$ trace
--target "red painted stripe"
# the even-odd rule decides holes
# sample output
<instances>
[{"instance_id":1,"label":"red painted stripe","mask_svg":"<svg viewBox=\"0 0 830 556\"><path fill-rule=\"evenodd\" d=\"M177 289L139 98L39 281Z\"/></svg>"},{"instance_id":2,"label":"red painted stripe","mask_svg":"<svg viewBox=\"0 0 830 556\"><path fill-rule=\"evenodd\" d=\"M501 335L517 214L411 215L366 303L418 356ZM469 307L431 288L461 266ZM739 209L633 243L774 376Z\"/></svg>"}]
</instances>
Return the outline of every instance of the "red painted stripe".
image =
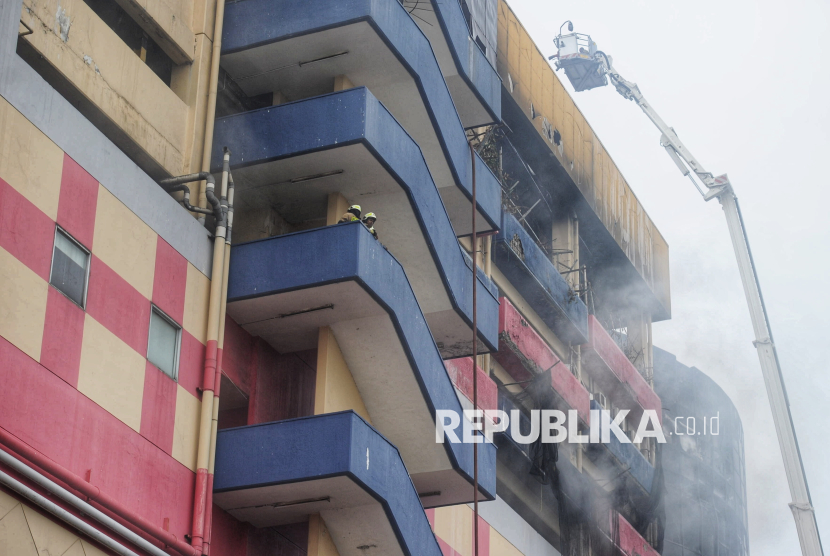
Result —
<instances>
[{"instance_id":1,"label":"red painted stripe","mask_svg":"<svg viewBox=\"0 0 830 556\"><path fill-rule=\"evenodd\" d=\"M207 491L207 482L208 476L207 469L203 468L198 468L196 474L195 487L193 503L192 540L192 545L198 549L201 549L203 545Z\"/></svg>"},{"instance_id":2,"label":"red painted stripe","mask_svg":"<svg viewBox=\"0 0 830 556\"><path fill-rule=\"evenodd\" d=\"M435 508L431 508L429 509L425 509L425 512L428 520L432 529L434 530L435 526Z\"/></svg>"},{"instance_id":3,"label":"red painted stripe","mask_svg":"<svg viewBox=\"0 0 830 556\"><path fill-rule=\"evenodd\" d=\"M181 324L183 320L187 272L187 260L160 237L158 237L156 252L154 282L151 301L176 322Z\"/></svg>"},{"instance_id":4,"label":"red painted stripe","mask_svg":"<svg viewBox=\"0 0 830 556\"><path fill-rule=\"evenodd\" d=\"M0 178L0 245L43 279L49 281L52 251L54 241L55 225L51 219L21 194Z\"/></svg>"},{"instance_id":5,"label":"red painted stripe","mask_svg":"<svg viewBox=\"0 0 830 556\"><path fill-rule=\"evenodd\" d=\"M443 361L452 381L467 398L473 400L473 392L472 357L462 358ZM480 367L476 367L476 371L478 376L478 408L486 410L494 410L498 408L498 391L495 382Z\"/></svg>"},{"instance_id":6,"label":"red painted stripe","mask_svg":"<svg viewBox=\"0 0 830 556\"><path fill-rule=\"evenodd\" d=\"M180 385L197 398L201 398L200 390L202 387L202 381L204 369L205 351L205 346L197 339L182 328L178 381Z\"/></svg>"},{"instance_id":7,"label":"red painted stripe","mask_svg":"<svg viewBox=\"0 0 830 556\"><path fill-rule=\"evenodd\" d=\"M478 521L478 535L479 547L478 554L480 556L490 556L490 527L489 523L479 516Z\"/></svg>"},{"instance_id":8,"label":"red painted stripe","mask_svg":"<svg viewBox=\"0 0 830 556\"><path fill-rule=\"evenodd\" d=\"M436 535L436 539L442 552L443 556L459 556L457 552L447 543Z\"/></svg>"},{"instance_id":9,"label":"red painted stripe","mask_svg":"<svg viewBox=\"0 0 830 556\"><path fill-rule=\"evenodd\" d=\"M528 380L536 373L551 369L551 385L555 392L573 409L577 410L579 417L586 423L590 423L590 395L578 379L553 351L547 343L528 323L508 299L501 297L500 302L499 351L492 355L512 377L518 381Z\"/></svg>"},{"instance_id":10,"label":"red painted stripe","mask_svg":"<svg viewBox=\"0 0 830 556\"><path fill-rule=\"evenodd\" d=\"M206 500L205 504L207 509L205 517L203 554L206 556L210 555L212 538L213 502L213 492L214 476L212 473L208 473L207 479Z\"/></svg>"},{"instance_id":11,"label":"red painted stripe","mask_svg":"<svg viewBox=\"0 0 830 556\"><path fill-rule=\"evenodd\" d=\"M99 186L98 181L67 155L64 156L57 220L60 225L77 240L88 248L92 248L97 200Z\"/></svg>"},{"instance_id":12,"label":"red painted stripe","mask_svg":"<svg viewBox=\"0 0 830 556\"><path fill-rule=\"evenodd\" d=\"M48 292L45 323L42 342L40 363L72 386L77 388L84 326L84 311L54 288L50 287Z\"/></svg>"},{"instance_id":13,"label":"red painted stripe","mask_svg":"<svg viewBox=\"0 0 830 556\"><path fill-rule=\"evenodd\" d=\"M215 379L217 366L218 348L217 340L208 340L206 345L204 371L202 388L206 391L213 391L215 387Z\"/></svg>"},{"instance_id":14,"label":"red painted stripe","mask_svg":"<svg viewBox=\"0 0 830 556\"><path fill-rule=\"evenodd\" d=\"M0 381L3 385L3 398L15 403L0 403L0 426L76 475L86 477L103 492L154 524L162 526L166 517L170 520L169 530L180 539L190 533L193 492L193 473L132 429L2 338L0 338Z\"/></svg>"},{"instance_id":15,"label":"red painted stripe","mask_svg":"<svg viewBox=\"0 0 830 556\"><path fill-rule=\"evenodd\" d=\"M635 554L643 556L660 556L658 552L645 540L623 516L613 511L611 519L613 524L614 517L618 520L619 544L619 548L626 554Z\"/></svg>"},{"instance_id":16,"label":"red painted stripe","mask_svg":"<svg viewBox=\"0 0 830 556\"><path fill-rule=\"evenodd\" d=\"M249 527L246 523L240 522L218 507L214 505L212 509L212 537L211 550L215 556L248 556L248 537Z\"/></svg>"},{"instance_id":17,"label":"red painted stripe","mask_svg":"<svg viewBox=\"0 0 830 556\"><path fill-rule=\"evenodd\" d=\"M140 434L168 454L172 454L177 390L176 382L171 379L147 360L146 365L140 430Z\"/></svg>"},{"instance_id":18,"label":"red painted stripe","mask_svg":"<svg viewBox=\"0 0 830 556\"><path fill-rule=\"evenodd\" d=\"M101 324L143 356L147 355L147 347L151 306L148 300L124 279L93 254L91 260L87 305L87 312Z\"/></svg>"},{"instance_id":19,"label":"red painted stripe","mask_svg":"<svg viewBox=\"0 0 830 556\"><path fill-rule=\"evenodd\" d=\"M250 396L253 387L252 374L250 370L254 355L255 339L228 316L225 323L225 332L223 350L222 370L234 384Z\"/></svg>"}]
</instances>

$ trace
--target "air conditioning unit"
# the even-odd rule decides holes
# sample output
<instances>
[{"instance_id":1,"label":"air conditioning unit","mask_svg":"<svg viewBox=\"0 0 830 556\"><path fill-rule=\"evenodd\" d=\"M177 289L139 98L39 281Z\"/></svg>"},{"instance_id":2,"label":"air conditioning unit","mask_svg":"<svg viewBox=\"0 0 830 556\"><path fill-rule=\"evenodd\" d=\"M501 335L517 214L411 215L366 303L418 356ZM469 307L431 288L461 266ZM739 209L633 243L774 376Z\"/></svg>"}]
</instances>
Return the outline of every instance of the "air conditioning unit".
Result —
<instances>
[{"instance_id":1,"label":"air conditioning unit","mask_svg":"<svg viewBox=\"0 0 830 556\"><path fill-rule=\"evenodd\" d=\"M607 410L608 408L608 402L606 397L603 393L599 392L593 394L594 399L602 408Z\"/></svg>"}]
</instances>

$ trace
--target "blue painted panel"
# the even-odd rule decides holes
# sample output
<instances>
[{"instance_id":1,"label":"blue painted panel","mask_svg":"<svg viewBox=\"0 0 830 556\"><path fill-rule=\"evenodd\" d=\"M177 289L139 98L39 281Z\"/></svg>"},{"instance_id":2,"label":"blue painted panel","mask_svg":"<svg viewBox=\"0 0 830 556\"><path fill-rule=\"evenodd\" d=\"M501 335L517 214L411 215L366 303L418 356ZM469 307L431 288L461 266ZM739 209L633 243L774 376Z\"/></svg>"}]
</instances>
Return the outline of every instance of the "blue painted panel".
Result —
<instances>
[{"instance_id":1,"label":"blue painted panel","mask_svg":"<svg viewBox=\"0 0 830 556\"><path fill-rule=\"evenodd\" d=\"M352 411L337 413L223 430L217 436L214 488L217 493L265 486L299 482L346 475L367 490L383 507L405 554L441 556L441 552L413 484L397 449L380 434ZM367 449L370 457L367 470Z\"/></svg>"},{"instance_id":2,"label":"blue painted panel","mask_svg":"<svg viewBox=\"0 0 830 556\"><path fill-rule=\"evenodd\" d=\"M450 50L462 77L485 106L495 122L501 121L501 80L496 70L472 38L458 0L433 0L431 3L448 43Z\"/></svg>"},{"instance_id":3,"label":"blue painted panel","mask_svg":"<svg viewBox=\"0 0 830 556\"><path fill-rule=\"evenodd\" d=\"M505 212L502 215L502 231L494 240L494 260L497 266L560 339L577 344L582 344L588 341L587 307L581 299L573 293L567 281L562 277L548 257L513 216ZM519 238L523 254L516 253L510 245L514 238Z\"/></svg>"},{"instance_id":4,"label":"blue painted panel","mask_svg":"<svg viewBox=\"0 0 830 556\"><path fill-rule=\"evenodd\" d=\"M414 370L425 400L433 415L437 408L462 412L461 406L435 343L403 269L399 262L379 244L362 224L356 222L279 236L234 246L231 253L228 293L228 302L351 280L357 282L387 310ZM489 443L479 450L479 473L481 488L491 496L495 496L496 478L496 460L495 447ZM473 468L473 450L471 444L454 444L447 442L445 448L456 469L472 482ZM498 312L494 315L486 314L483 318L494 318L497 324ZM296 268L303 268L303 272L296 272Z\"/></svg>"},{"instance_id":5,"label":"blue painted panel","mask_svg":"<svg viewBox=\"0 0 830 556\"><path fill-rule=\"evenodd\" d=\"M221 145L233 145L233 169L328 149L339 148L360 142L375 156L406 192L437 267L447 288L451 303L468 324L472 325L471 261L465 261L465 254L458 243L441 198L419 147L386 109L366 88L361 87L309 99L217 119L215 126L214 161L221 161ZM495 351L498 344L498 292L491 280L479 271L478 321L479 333L489 349ZM329 261L321 252L318 261Z\"/></svg>"},{"instance_id":6,"label":"blue painted panel","mask_svg":"<svg viewBox=\"0 0 830 556\"><path fill-rule=\"evenodd\" d=\"M612 432L610 435L610 443L603 444L618 462L623 469L628 469L628 473L635 479L646 492L650 492L652 485L654 474L654 468L636 447L633 443L622 443ZM602 408L595 400L591 400L591 410L601 410Z\"/></svg>"},{"instance_id":7,"label":"blue painted panel","mask_svg":"<svg viewBox=\"0 0 830 556\"><path fill-rule=\"evenodd\" d=\"M291 38L363 21L369 23L411 74L418 87L457 184L469 199L472 194L472 179L469 149L463 127L429 41L401 4L394 0L306 0L299 2L284 0L247 0L227 4L223 31L222 54L228 54ZM501 205L501 188L497 179L480 157L476 156L477 202L483 215L494 228L498 228ZM213 166L219 168L219 160L214 151ZM214 146L224 144L214 141Z\"/></svg>"}]
</instances>

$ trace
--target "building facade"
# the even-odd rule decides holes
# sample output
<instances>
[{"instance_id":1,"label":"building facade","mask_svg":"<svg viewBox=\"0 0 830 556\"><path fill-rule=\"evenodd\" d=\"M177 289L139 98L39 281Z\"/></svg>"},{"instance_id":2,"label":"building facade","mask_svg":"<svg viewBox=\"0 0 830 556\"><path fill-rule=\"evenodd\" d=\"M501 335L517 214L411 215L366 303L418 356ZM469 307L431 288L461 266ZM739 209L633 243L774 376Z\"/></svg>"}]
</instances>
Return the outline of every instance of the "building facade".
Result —
<instances>
[{"instance_id":1,"label":"building facade","mask_svg":"<svg viewBox=\"0 0 830 556\"><path fill-rule=\"evenodd\" d=\"M744 442L740 415L730 399L714 381L697 368L684 365L671 353L655 347L655 389L664 403L664 424L669 430L668 443L663 447L666 513L664 556L700 555L705 556L745 556L749 554Z\"/></svg>"},{"instance_id":2,"label":"building facade","mask_svg":"<svg viewBox=\"0 0 830 556\"><path fill-rule=\"evenodd\" d=\"M598 409L629 412L620 427L630 439L644 412L664 413L653 383L652 323L671 318L667 244L541 53L505 1L311 0L158 0L10 0L0 4L0 267L6 295L0 298L0 554L87 556L105 554L250 556L403 554L476 556L659 554L663 549L665 457L656 442L591 444L520 442L505 432L480 445L435 442L436 410L511 410L527 435L533 410L573 411L579 432L589 430ZM338 223L352 204L377 214L376 237L359 221ZM475 483L481 504L477 522L473 510Z\"/></svg>"}]
</instances>

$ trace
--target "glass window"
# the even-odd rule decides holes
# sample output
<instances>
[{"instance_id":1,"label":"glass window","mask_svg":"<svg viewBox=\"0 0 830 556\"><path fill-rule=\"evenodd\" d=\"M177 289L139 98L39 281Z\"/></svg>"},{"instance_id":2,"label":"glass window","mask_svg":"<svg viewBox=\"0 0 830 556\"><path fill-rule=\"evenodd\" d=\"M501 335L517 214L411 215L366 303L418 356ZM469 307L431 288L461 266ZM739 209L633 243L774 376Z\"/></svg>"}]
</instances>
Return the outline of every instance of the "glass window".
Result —
<instances>
[{"instance_id":1,"label":"glass window","mask_svg":"<svg viewBox=\"0 0 830 556\"><path fill-rule=\"evenodd\" d=\"M50 283L69 298L82 308L85 306L89 259L89 253L62 230L58 228L55 236Z\"/></svg>"},{"instance_id":2,"label":"glass window","mask_svg":"<svg viewBox=\"0 0 830 556\"><path fill-rule=\"evenodd\" d=\"M180 327L154 306L151 313L147 359L172 379L177 380L179 348L180 340Z\"/></svg>"}]
</instances>

